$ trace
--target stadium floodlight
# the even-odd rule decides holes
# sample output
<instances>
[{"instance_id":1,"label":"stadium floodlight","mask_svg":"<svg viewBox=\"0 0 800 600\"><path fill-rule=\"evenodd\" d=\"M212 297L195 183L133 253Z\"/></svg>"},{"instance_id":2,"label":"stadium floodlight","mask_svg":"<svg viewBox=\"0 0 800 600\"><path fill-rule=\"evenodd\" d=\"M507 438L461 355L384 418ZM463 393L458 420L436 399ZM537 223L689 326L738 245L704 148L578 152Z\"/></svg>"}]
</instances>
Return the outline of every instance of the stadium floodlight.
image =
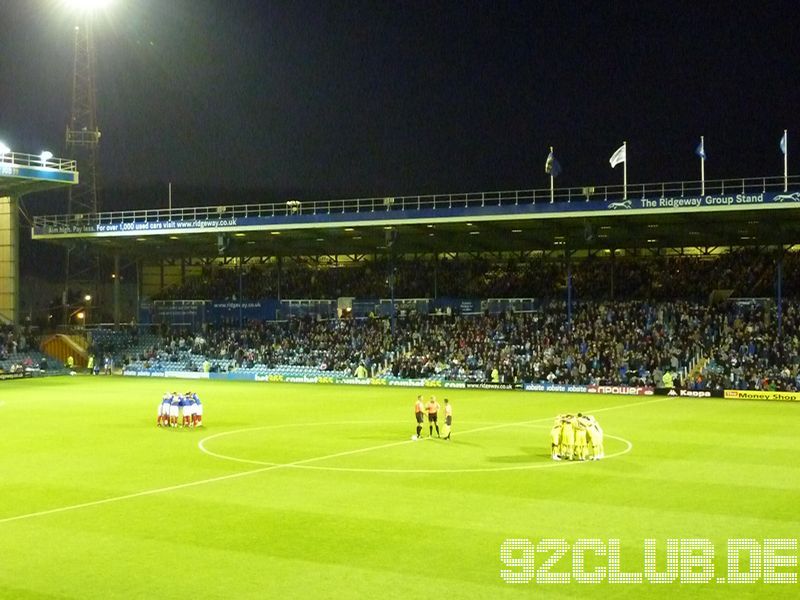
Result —
<instances>
[{"instance_id":1,"label":"stadium floodlight","mask_svg":"<svg viewBox=\"0 0 800 600\"><path fill-rule=\"evenodd\" d=\"M12 151L11 150L4 142L0 141L0 159L4 158L5 155L10 153Z\"/></svg>"},{"instance_id":2,"label":"stadium floodlight","mask_svg":"<svg viewBox=\"0 0 800 600\"><path fill-rule=\"evenodd\" d=\"M88 294L86 294L84 298L84 299L86 302L90 302L92 300L92 296Z\"/></svg>"},{"instance_id":3,"label":"stadium floodlight","mask_svg":"<svg viewBox=\"0 0 800 600\"><path fill-rule=\"evenodd\" d=\"M44 150L40 155L40 159L42 166L46 166L47 161L53 158L53 156L52 152Z\"/></svg>"}]
</instances>

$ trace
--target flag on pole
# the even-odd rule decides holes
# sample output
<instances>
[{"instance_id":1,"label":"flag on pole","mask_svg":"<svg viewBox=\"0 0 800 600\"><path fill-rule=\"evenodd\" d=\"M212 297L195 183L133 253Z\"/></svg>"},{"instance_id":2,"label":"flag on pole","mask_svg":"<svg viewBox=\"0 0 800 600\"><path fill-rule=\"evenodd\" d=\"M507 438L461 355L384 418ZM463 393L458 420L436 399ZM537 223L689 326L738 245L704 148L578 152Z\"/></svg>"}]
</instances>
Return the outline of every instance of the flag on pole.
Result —
<instances>
[{"instance_id":1,"label":"flag on pole","mask_svg":"<svg viewBox=\"0 0 800 600\"><path fill-rule=\"evenodd\" d=\"M787 153L787 132L785 131L780 141L780 147L781 151L785 156Z\"/></svg>"},{"instance_id":2,"label":"flag on pole","mask_svg":"<svg viewBox=\"0 0 800 600\"><path fill-rule=\"evenodd\" d=\"M609 159L612 168L616 167L617 164L626 162L626 145L624 144L618 148Z\"/></svg>"},{"instance_id":3,"label":"flag on pole","mask_svg":"<svg viewBox=\"0 0 800 600\"><path fill-rule=\"evenodd\" d=\"M702 160L706 160L706 154L704 148L704 141L701 137L701 140L697 147L696 146L695 154L701 158Z\"/></svg>"},{"instance_id":4,"label":"flag on pole","mask_svg":"<svg viewBox=\"0 0 800 600\"><path fill-rule=\"evenodd\" d=\"M546 160L545 168L545 172L552 177L557 177L561 172L561 168L560 164L554 155L553 151L551 150Z\"/></svg>"}]
</instances>

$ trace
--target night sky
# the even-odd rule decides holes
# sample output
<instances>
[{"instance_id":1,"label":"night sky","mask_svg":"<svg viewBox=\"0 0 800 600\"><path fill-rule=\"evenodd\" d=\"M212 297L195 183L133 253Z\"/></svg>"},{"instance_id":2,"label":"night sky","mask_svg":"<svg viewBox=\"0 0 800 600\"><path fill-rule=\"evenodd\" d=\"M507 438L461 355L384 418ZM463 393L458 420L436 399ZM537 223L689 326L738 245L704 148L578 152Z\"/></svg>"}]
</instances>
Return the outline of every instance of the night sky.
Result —
<instances>
[{"instance_id":1,"label":"night sky","mask_svg":"<svg viewBox=\"0 0 800 600\"><path fill-rule=\"evenodd\" d=\"M564 169L557 186L621 184L621 169L611 170L607 160L624 139L628 141L630 182L699 179L699 161L693 152L701 134L706 135L707 179L783 174L778 142L785 128L789 130L790 172L800 159L800 13L797 3L723 2L414 2L215 0L116 0L112 9L95 17L98 63L98 120L102 134L100 168L106 209L138 206L137 187L173 184L182 205L199 204L204 190L242 190L242 198L262 201L548 187L543 167L550 144ZM74 20L57 0L0 0L0 138L15 150L37 153L46 147L61 156L70 107Z\"/></svg>"}]
</instances>

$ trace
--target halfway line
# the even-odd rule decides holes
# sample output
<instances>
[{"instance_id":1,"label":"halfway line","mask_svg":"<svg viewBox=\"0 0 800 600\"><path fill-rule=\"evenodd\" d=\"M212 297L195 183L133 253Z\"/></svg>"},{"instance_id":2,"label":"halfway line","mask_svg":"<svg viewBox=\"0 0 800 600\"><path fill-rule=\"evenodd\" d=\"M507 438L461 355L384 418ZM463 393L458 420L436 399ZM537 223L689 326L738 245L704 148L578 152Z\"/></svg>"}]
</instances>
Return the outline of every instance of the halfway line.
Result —
<instances>
[{"instance_id":1,"label":"halfway line","mask_svg":"<svg viewBox=\"0 0 800 600\"><path fill-rule=\"evenodd\" d=\"M375 450L407 444L415 443L409 439L370 447L340 452L328 455L299 460L288 463L276 464L237 473L224 475L206 479L133 493L99 500L29 513L10 517L0 518L0 524L17 521L111 503L173 491L246 476L292 466ZM512 426L522 426L549 420L553 417L546 417L522 422L492 425L473 429L462 432L459 435ZM637 402L594 410L593 412L601 412L634 406L638 406L670 400L669 396L642 402Z\"/></svg>"}]
</instances>

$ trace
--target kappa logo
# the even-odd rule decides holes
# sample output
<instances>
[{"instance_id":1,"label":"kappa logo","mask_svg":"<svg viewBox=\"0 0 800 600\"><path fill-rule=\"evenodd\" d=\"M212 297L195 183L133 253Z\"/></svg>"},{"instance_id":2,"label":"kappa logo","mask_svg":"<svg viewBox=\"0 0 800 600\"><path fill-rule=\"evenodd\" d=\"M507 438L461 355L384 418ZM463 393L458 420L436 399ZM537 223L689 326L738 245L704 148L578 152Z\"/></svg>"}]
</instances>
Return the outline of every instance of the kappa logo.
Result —
<instances>
[{"instance_id":1,"label":"kappa logo","mask_svg":"<svg viewBox=\"0 0 800 600\"><path fill-rule=\"evenodd\" d=\"M678 395L675 389L671 389L668 393L667 395L670 396L676 396Z\"/></svg>"},{"instance_id":2,"label":"kappa logo","mask_svg":"<svg viewBox=\"0 0 800 600\"><path fill-rule=\"evenodd\" d=\"M608 208L613 210L620 209L631 209L632 205L630 200L623 200L625 201L613 202L608 205Z\"/></svg>"},{"instance_id":3,"label":"kappa logo","mask_svg":"<svg viewBox=\"0 0 800 600\"><path fill-rule=\"evenodd\" d=\"M800 192L793 192L795 193L775 195L774 200L776 202L782 202L787 201L800 202Z\"/></svg>"}]
</instances>

